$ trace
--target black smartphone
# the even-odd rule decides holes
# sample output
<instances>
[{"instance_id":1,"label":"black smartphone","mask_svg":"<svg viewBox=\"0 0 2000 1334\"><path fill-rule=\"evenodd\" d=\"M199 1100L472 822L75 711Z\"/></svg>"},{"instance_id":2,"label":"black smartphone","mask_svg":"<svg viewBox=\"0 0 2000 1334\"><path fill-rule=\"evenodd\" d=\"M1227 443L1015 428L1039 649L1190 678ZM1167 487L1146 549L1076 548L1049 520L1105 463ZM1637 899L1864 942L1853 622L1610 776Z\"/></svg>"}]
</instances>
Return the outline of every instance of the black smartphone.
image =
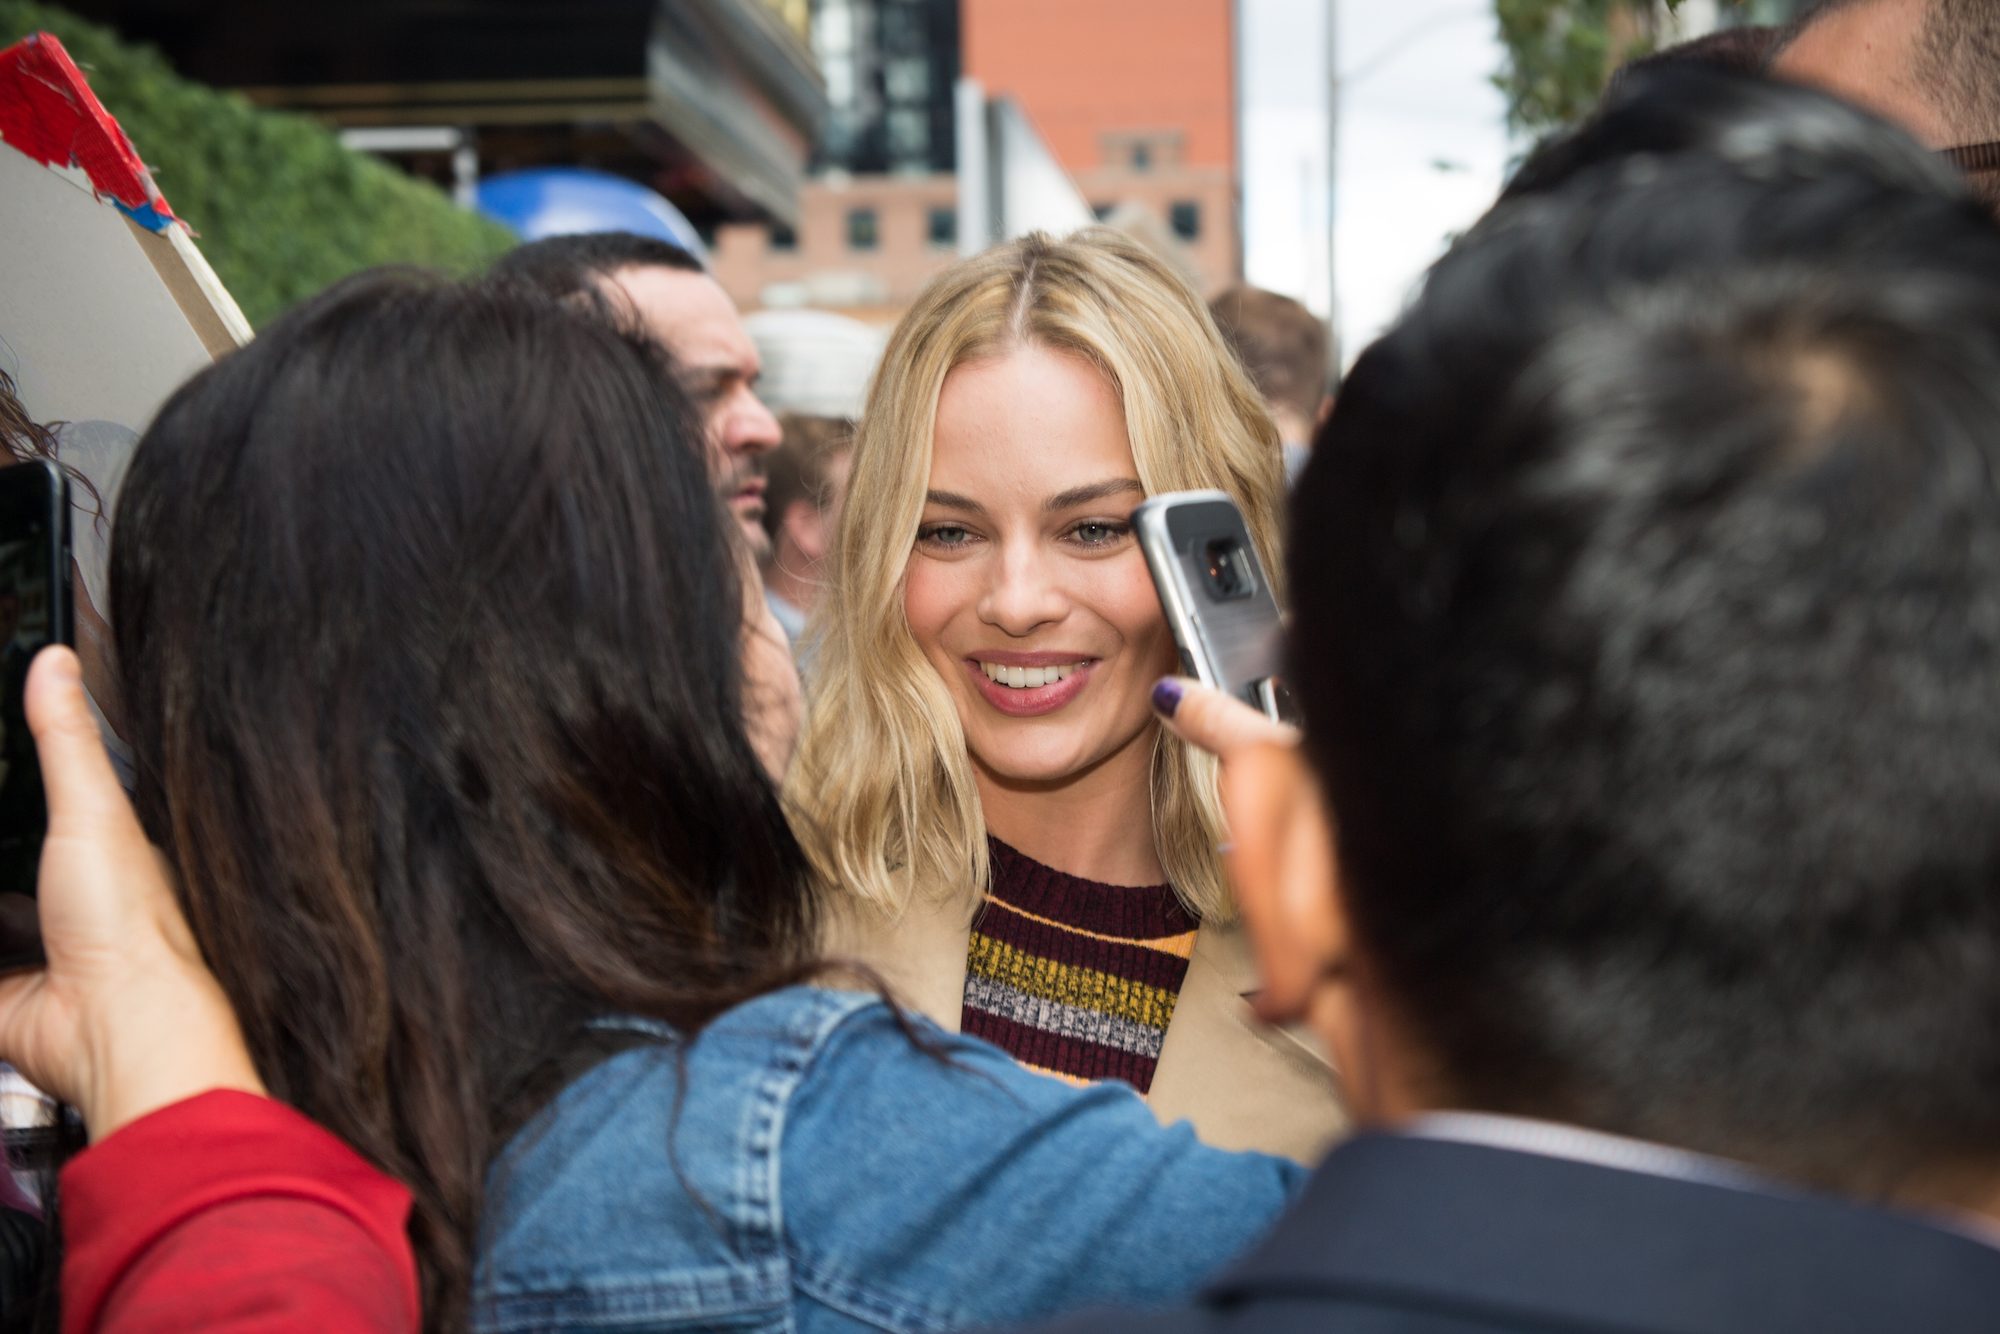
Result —
<instances>
[{"instance_id":1,"label":"black smartphone","mask_svg":"<svg viewBox=\"0 0 2000 1334\"><path fill-rule=\"evenodd\" d=\"M0 970L39 965L43 960L35 895L38 870L48 817L36 747L25 716L24 693L29 663L48 644L73 644L69 490L66 475L51 461L35 460L0 468Z\"/></svg>"},{"instance_id":2,"label":"black smartphone","mask_svg":"<svg viewBox=\"0 0 2000 1334\"><path fill-rule=\"evenodd\" d=\"M1239 508L1221 491L1166 492L1148 499L1133 512L1132 520L1179 651L1181 671L1208 685L1224 690L1278 719L1293 720L1291 701L1278 677L1282 653L1282 626L1279 608Z\"/></svg>"}]
</instances>

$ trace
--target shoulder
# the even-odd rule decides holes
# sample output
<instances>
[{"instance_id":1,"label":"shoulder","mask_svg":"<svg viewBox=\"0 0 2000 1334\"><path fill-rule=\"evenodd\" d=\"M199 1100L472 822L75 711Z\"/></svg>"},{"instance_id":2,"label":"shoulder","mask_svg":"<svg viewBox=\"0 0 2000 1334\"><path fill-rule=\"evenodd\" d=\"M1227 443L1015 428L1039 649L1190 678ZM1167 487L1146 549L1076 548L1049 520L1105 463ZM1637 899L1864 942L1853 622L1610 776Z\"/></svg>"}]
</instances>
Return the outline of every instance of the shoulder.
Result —
<instances>
[{"instance_id":1,"label":"shoulder","mask_svg":"<svg viewBox=\"0 0 2000 1334\"><path fill-rule=\"evenodd\" d=\"M514 1328L520 1321L597 1319L605 1302L651 1303L715 1321L790 1303L777 1189L779 1134L789 1101L814 1066L816 1055L854 1013L880 1003L865 996L797 986L768 994L727 1011L690 1042L643 1020L612 1020L658 1040L608 1058L573 1081L507 1147L489 1173L474 1279L475 1323L481 1329Z\"/></svg>"},{"instance_id":2,"label":"shoulder","mask_svg":"<svg viewBox=\"0 0 2000 1334\"><path fill-rule=\"evenodd\" d=\"M853 1010L829 1037L787 1111L782 1183L787 1251L802 1296L847 1312L896 1312L899 1319L934 1328L975 1327L1107 1302L1158 1303L1187 1296L1201 1278L1267 1230L1304 1174L1290 1162L1208 1149L1185 1126L1163 1127L1129 1087L1109 1083L1080 1088L1028 1071L994 1048L875 1004Z\"/></svg>"},{"instance_id":3,"label":"shoulder","mask_svg":"<svg viewBox=\"0 0 2000 1334\"><path fill-rule=\"evenodd\" d=\"M1079 1105L1116 1109L1121 1116L1146 1116L1143 1106L1129 1088L1110 1084L1084 1089L1032 1073L997 1048L946 1029L922 1013L892 1005L878 995L861 994L823 1029L803 1077L796 1112L814 1132L813 1115L838 1106L837 1123L826 1127L837 1141L841 1127L880 1117L871 1136L885 1125L906 1125L917 1134L900 1148L920 1152L925 1142L950 1138L940 1127L988 1117L1017 1120L1076 1110Z\"/></svg>"},{"instance_id":4,"label":"shoulder","mask_svg":"<svg viewBox=\"0 0 2000 1334\"><path fill-rule=\"evenodd\" d=\"M1162 1121L1189 1119L1206 1141L1223 1147L1281 1153L1305 1164L1318 1161L1347 1124L1330 1060L1306 1035L1264 1024L1244 997L1259 986L1247 938L1240 923L1203 924L1161 1051L1148 1101Z\"/></svg>"}]
</instances>

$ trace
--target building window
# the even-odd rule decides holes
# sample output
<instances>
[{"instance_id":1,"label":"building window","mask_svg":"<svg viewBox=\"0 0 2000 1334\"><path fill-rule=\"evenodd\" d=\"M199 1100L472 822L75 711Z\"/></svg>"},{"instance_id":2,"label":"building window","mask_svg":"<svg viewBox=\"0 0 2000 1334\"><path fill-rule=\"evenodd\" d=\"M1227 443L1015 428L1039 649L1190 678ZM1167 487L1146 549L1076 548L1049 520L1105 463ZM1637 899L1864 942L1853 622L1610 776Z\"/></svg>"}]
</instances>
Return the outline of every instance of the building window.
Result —
<instances>
[{"instance_id":1,"label":"building window","mask_svg":"<svg viewBox=\"0 0 2000 1334\"><path fill-rule=\"evenodd\" d=\"M928 115L920 109L899 108L890 111L886 118L887 141L892 163L906 165L925 161L930 145L930 125Z\"/></svg>"},{"instance_id":2,"label":"building window","mask_svg":"<svg viewBox=\"0 0 2000 1334\"><path fill-rule=\"evenodd\" d=\"M871 251L878 248L879 241L877 212L872 207L851 208L847 215L847 231L849 248L858 251Z\"/></svg>"},{"instance_id":3,"label":"building window","mask_svg":"<svg viewBox=\"0 0 2000 1334\"><path fill-rule=\"evenodd\" d=\"M1184 133L1176 130L1135 130L1125 129L1102 132L1098 140L1106 166L1138 173L1145 173L1171 169L1183 163L1185 155Z\"/></svg>"},{"instance_id":4,"label":"building window","mask_svg":"<svg viewBox=\"0 0 2000 1334\"><path fill-rule=\"evenodd\" d=\"M928 94L931 71L928 61L918 57L904 57L887 61L884 71L884 88L888 98L893 104L905 104L923 107Z\"/></svg>"},{"instance_id":5,"label":"building window","mask_svg":"<svg viewBox=\"0 0 2000 1334\"><path fill-rule=\"evenodd\" d=\"M1176 237L1184 241L1194 241L1200 237L1200 205L1193 201L1176 201L1170 205L1169 216L1170 228Z\"/></svg>"},{"instance_id":6,"label":"building window","mask_svg":"<svg viewBox=\"0 0 2000 1334\"><path fill-rule=\"evenodd\" d=\"M813 161L817 169L833 167L859 174L950 172L955 163L954 92L960 68L960 29L958 0L810 0L813 52L823 76L830 108Z\"/></svg>"},{"instance_id":7,"label":"building window","mask_svg":"<svg viewBox=\"0 0 2000 1334\"><path fill-rule=\"evenodd\" d=\"M798 242L796 233L793 228L781 224L774 224L769 230L769 249L773 251L796 251Z\"/></svg>"},{"instance_id":8,"label":"building window","mask_svg":"<svg viewBox=\"0 0 2000 1334\"><path fill-rule=\"evenodd\" d=\"M946 248L955 248L957 241L957 212L955 207L933 206L928 209L927 230L929 242L933 247Z\"/></svg>"}]
</instances>

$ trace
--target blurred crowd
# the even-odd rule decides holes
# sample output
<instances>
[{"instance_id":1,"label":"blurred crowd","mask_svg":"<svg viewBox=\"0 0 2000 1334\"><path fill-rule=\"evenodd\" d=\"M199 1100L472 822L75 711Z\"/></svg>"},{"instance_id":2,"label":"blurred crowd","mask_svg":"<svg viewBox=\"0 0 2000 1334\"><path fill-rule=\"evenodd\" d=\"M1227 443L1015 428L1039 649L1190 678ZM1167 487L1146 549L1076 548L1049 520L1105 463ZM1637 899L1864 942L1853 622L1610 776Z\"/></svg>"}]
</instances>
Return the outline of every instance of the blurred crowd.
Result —
<instances>
[{"instance_id":1,"label":"blurred crowd","mask_svg":"<svg viewBox=\"0 0 2000 1334\"><path fill-rule=\"evenodd\" d=\"M79 1116L89 1147L12 1180L0 1219L0 1320L72 1330L649 1330L1758 1331L1988 1331L2000 1326L2000 10L1985 0L1834 0L1783 30L1736 30L1622 70L1590 120L1543 143L1338 384L1325 326L1293 300L1247 288L1204 302L1174 265L1115 228L1023 237L954 265L889 332L820 312L740 312L688 252L618 232L534 241L467 281L381 270L336 284L185 384L133 447L8 413L0 436L76 479L78 647L43 650L0 739L32 730L47 799L38 909L48 965L0 978L0 1055ZM1193 490L1230 498L1283 605L1295 728L1187 676L1131 518L1142 499ZM7 651L22 599L0 590Z\"/></svg>"}]
</instances>

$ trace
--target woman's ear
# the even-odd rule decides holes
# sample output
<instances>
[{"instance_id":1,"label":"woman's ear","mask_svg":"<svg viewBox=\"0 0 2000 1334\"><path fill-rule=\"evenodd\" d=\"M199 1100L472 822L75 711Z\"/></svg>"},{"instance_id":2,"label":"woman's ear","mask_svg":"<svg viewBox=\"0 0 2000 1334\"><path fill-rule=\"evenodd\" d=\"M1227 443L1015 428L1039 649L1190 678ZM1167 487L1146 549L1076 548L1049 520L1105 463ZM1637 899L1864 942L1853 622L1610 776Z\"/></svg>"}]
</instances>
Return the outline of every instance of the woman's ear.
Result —
<instances>
[{"instance_id":1,"label":"woman's ear","mask_svg":"<svg viewBox=\"0 0 2000 1334\"><path fill-rule=\"evenodd\" d=\"M1339 888L1333 824L1318 787L1297 746L1265 745L1232 754L1222 776L1222 796L1232 835L1229 871L1264 983L1256 1007L1268 1022L1293 1022L1309 1017L1320 990L1347 968L1349 932Z\"/></svg>"}]
</instances>

